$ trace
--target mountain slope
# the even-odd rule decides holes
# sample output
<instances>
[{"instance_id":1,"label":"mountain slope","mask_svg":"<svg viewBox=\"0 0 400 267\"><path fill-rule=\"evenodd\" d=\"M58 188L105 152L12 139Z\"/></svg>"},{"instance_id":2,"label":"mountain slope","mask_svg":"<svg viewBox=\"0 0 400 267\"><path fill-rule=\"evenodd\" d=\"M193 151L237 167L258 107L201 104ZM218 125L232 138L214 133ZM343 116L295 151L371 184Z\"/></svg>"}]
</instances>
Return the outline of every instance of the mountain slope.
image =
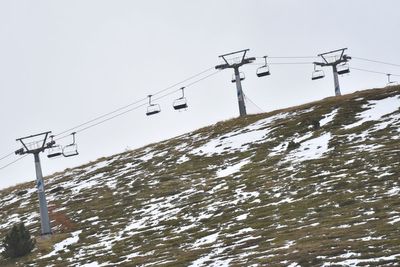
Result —
<instances>
[{"instance_id":1,"label":"mountain slope","mask_svg":"<svg viewBox=\"0 0 400 267\"><path fill-rule=\"evenodd\" d=\"M339 97L333 97L293 108L226 121L162 142L95 161L45 178L47 195L54 234L49 240L38 239L38 247L32 254L17 261L0 260L0 265L37 266L191 266L349 266L369 266L396 265L400 260L400 87L388 87L383 89L367 90ZM0 233L2 237L13 223L24 220L33 234L38 236L40 227L37 197L33 182L0 191Z\"/></svg>"}]
</instances>

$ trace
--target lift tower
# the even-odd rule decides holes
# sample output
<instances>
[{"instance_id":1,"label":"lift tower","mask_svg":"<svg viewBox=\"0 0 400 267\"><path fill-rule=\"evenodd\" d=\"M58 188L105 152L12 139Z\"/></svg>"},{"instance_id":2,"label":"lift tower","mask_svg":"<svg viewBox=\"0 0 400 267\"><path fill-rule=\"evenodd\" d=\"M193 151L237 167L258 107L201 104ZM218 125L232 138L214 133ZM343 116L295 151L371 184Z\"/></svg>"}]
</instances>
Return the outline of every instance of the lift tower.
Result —
<instances>
[{"instance_id":1,"label":"lift tower","mask_svg":"<svg viewBox=\"0 0 400 267\"><path fill-rule=\"evenodd\" d=\"M324 62L314 62L315 65L318 65L322 67L331 66L333 70L334 83L335 89L335 94L336 96L340 96L341 94L339 82L338 74L345 74L350 72L347 63L351 58L351 57L344 54L345 50L347 50L347 48L343 48L341 49L335 50L317 55L322 58ZM329 58L332 58L333 56L334 60L329 60ZM337 68L340 67L340 69Z\"/></svg>"},{"instance_id":2,"label":"lift tower","mask_svg":"<svg viewBox=\"0 0 400 267\"><path fill-rule=\"evenodd\" d=\"M223 64L215 66L216 69L222 70L228 68L233 68L234 70L234 79L231 80L236 83L239 108L240 116L246 116L247 114L241 82L244 78L245 77L240 77L240 75L239 68L244 65L247 64L251 63L256 60L255 59L254 57L246 58L246 53L250 50L248 49L244 49L246 50L242 50L222 55L218 56L221 58L225 61L225 64ZM236 58L235 57L233 61L237 61L232 63L229 62L227 56L231 56L237 54L241 54L243 55L237 58ZM234 60L236 59L240 59L238 60Z\"/></svg>"},{"instance_id":3,"label":"lift tower","mask_svg":"<svg viewBox=\"0 0 400 267\"><path fill-rule=\"evenodd\" d=\"M39 154L52 147L55 145L55 141L51 140L50 142L46 143L48 137L51 132L46 132L17 139L16 140L22 143L23 147L15 152L16 155L33 154L34 158L36 174L36 186L38 190L39 202L40 207L41 225L41 235L48 235L52 234L49 217L47 203L45 194L43 176L41 167ZM39 138L39 141L29 142L25 141L28 139L32 140L34 138Z\"/></svg>"}]
</instances>

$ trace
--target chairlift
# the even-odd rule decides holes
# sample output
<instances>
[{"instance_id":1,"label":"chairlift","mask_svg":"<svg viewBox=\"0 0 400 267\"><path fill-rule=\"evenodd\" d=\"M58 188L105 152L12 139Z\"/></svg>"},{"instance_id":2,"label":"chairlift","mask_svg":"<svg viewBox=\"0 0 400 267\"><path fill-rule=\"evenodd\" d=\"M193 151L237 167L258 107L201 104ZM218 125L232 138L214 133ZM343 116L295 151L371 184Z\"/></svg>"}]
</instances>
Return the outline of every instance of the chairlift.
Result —
<instances>
[{"instance_id":1,"label":"chairlift","mask_svg":"<svg viewBox=\"0 0 400 267\"><path fill-rule=\"evenodd\" d=\"M245 78L245 76L243 72L241 72L239 73L240 81L243 81ZM233 74L231 82L234 83L236 82L236 76L237 75Z\"/></svg>"},{"instance_id":2,"label":"chairlift","mask_svg":"<svg viewBox=\"0 0 400 267\"><path fill-rule=\"evenodd\" d=\"M310 79L315 80L321 79L325 77L324 71L321 69L318 70L316 67L318 65L314 64L314 70L312 74L312 78Z\"/></svg>"},{"instance_id":3,"label":"chairlift","mask_svg":"<svg viewBox=\"0 0 400 267\"><path fill-rule=\"evenodd\" d=\"M387 86L393 86L398 85L398 82L396 81L391 81L391 79L390 78L392 74L386 74L388 78L388 81Z\"/></svg>"},{"instance_id":4,"label":"chairlift","mask_svg":"<svg viewBox=\"0 0 400 267\"><path fill-rule=\"evenodd\" d=\"M73 140L71 144L65 146L62 151L63 151L62 153L64 157L70 157L75 156L79 154L77 148L76 139L75 141L75 136L76 132L72 132L74 133L71 133Z\"/></svg>"},{"instance_id":5,"label":"chairlift","mask_svg":"<svg viewBox=\"0 0 400 267\"><path fill-rule=\"evenodd\" d=\"M55 158L63 155L63 149L61 145L56 145L54 140L54 135L52 135L50 136L51 140L49 144L50 144L47 157L50 158Z\"/></svg>"},{"instance_id":6,"label":"chairlift","mask_svg":"<svg viewBox=\"0 0 400 267\"><path fill-rule=\"evenodd\" d=\"M350 72L349 64L345 62L346 63L344 63L337 65L337 73L340 75L346 74Z\"/></svg>"},{"instance_id":7,"label":"chairlift","mask_svg":"<svg viewBox=\"0 0 400 267\"><path fill-rule=\"evenodd\" d=\"M270 75L270 71L269 67L267 63L267 56L264 56L265 64L257 69L256 73L257 77L262 77Z\"/></svg>"},{"instance_id":8,"label":"chairlift","mask_svg":"<svg viewBox=\"0 0 400 267\"><path fill-rule=\"evenodd\" d=\"M160 105L158 104L153 104L151 103L151 99L152 95L150 95L148 96L149 100L149 107L148 105L146 115L148 116L156 114L160 112L161 110Z\"/></svg>"},{"instance_id":9,"label":"chairlift","mask_svg":"<svg viewBox=\"0 0 400 267\"><path fill-rule=\"evenodd\" d=\"M187 102L187 101L184 95L184 91L185 87L183 87L181 88L182 94L183 95L179 98L175 100L174 100L173 104L173 108L176 110L186 109L188 107Z\"/></svg>"}]
</instances>

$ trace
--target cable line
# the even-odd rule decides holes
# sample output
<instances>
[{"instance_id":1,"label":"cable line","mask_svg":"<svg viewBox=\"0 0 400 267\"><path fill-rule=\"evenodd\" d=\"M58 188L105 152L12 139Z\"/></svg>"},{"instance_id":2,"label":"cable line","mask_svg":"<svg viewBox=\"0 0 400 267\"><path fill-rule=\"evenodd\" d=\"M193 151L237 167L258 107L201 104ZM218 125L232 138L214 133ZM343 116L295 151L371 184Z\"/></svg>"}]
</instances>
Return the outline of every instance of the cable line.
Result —
<instances>
[{"instance_id":1,"label":"cable line","mask_svg":"<svg viewBox=\"0 0 400 267\"><path fill-rule=\"evenodd\" d=\"M83 128L75 132L78 133L79 133L91 128L95 127L96 126L106 122L115 118L123 115L139 108L147 105L147 102L140 105L125 111L117 114L113 116L106 119L100 121L96 123ZM58 139L60 139L70 136L68 135L65 136Z\"/></svg>"},{"instance_id":2,"label":"cable line","mask_svg":"<svg viewBox=\"0 0 400 267\"><path fill-rule=\"evenodd\" d=\"M189 87L197 83L206 79L219 73L222 70L216 70L218 71L214 72L213 73L208 75L193 82L186 85L185 87ZM178 91L181 89L177 90Z\"/></svg>"},{"instance_id":3,"label":"cable line","mask_svg":"<svg viewBox=\"0 0 400 267\"><path fill-rule=\"evenodd\" d=\"M364 69L351 67L350 69L361 71L372 73L386 75L390 74L392 76L399 76L400 78L400 75L399 74L395 74L383 72L376 71Z\"/></svg>"},{"instance_id":4,"label":"cable line","mask_svg":"<svg viewBox=\"0 0 400 267\"><path fill-rule=\"evenodd\" d=\"M268 58L279 59L299 59L304 58L304 59L308 58L306 59L313 58L319 58L316 56L268 56ZM259 58L263 58L261 57L256 57Z\"/></svg>"},{"instance_id":5,"label":"cable line","mask_svg":"<svg viewBox=\"0 0 400 267\"><path fill-rule=\"evenodd\" d=\"M151 94L154 96L156 95L164 92L179 85L195 78L211 70L214 70L214 67L211 67L199 73L189 77L184 80L177 83L168 87Z\"/></svg>"},{"instance_id":6,"label":"cable line","mask_svg":"<svg viewBox=\"0 0 400 267\"><path fill-rule=\"evenodd\" d=\"M82 132L101 124L147 105L147 101L148 97L145 97L106 113L63 131L54 135L60 137L54 140L58 140L71 136L70 132L75 130L75 132ZM221 69L200 78L194 81L190 81L203 75L214 69L213 67L204 70L181 81L151 94L152 96L156 96L187 82L189 82L185 87L189 87L219 73ZM302 65L315 64L315 62L299 61L293 62L271 62L267 65ZM318 58L317 56L272 56L268 59L313 59ZM384 75L390 76L395 76L400 77L400 74L393 74L389 73L353 67L350 69L366 72ZM358 57L351 57L354 59L376 63L400 67L400 65L382 61ZM154 100L158 100L170 95L180 90L178 89L154 98ZM4 166L0 167L1 170L17 162L25 157L21 157ZM12 156L16 152L12 152L8 154L0 157L0 161L4 160ZM250 99L244 95L245 98L261 111L264 111ZM254 62L249 65L265 65L265 63L258 63ZM229 60L244 59L241 57L237 57L236 58L232 58ZM261 59L265 60L266 57L256 57L256 59Z\"/></svg>"},{"instance_id":7,"label":"cable line","mask_svg":"<svg viewBox=\"0 0 400 267\"><path fill-rule=\"evenodd\" d=\"M82 132L86 130L106 122L120 116L133 111L139 108L147 105L147 102L141 104L137 105L138 104L144 100L147 100L147 97L136 101L115 110L102 115L95 118L79 125L59 133L58 132L57 137L71 131L79 128L83 126L88 125L88 126L78 130L75 132ZM193 75L186 79L173 85L167 87L154 93L153 95L158 95L178 85L191 80L215 68L209 68L199 73L194 75ZM215 75L221 71L219 70L214 72L194 81L190 83L185 86L187 88L208 78ZM102 119L108 116L123 110L136 104L137 106L114 115L114 116L105 119L93 124L89 125L88 124L92 123L100 119ZM2 170L26 157L28 155L24 155L24 156L17 159L1 167L0 166L0 170ZM159 100L174 93L182 89L178 89L173 91L155 98L155 100ZM0 160L6 159L16 152L12 152L0 158ZM55 140L63 139L70 136L70 134L63 136L56 139Z\"/></svg>"},{"instance_id":8,"label":"cable line","mask_svg":"<svg viewBox=\"0 0 400 267\"><path fill-rule=\"evenodd\" d=\"M81 127L89 124L96 121L104 118L118 112L127 108L135 105L139 103L147 100L147 97L140 99L122 107L116 109L112 111L94 118L90 120L73 127L70 128L59 133L53 136L59 136L70 132ZM183 83L193 79L215 68L209 68L207 69L202 71L185 79L184 80L167 87L156 92L151 95L157 95L177 86ZM58 140L63 138L59 138L55 140Z\"/></svg>"},{"instance_id":9,"label":"cable line","mask_svg":"<svg viewBox=\"0 0 400 267\"><path fill-rule=\"evenodd\" d=\"M275 62L277 63L272 62L267 64L274 65L300 65L305 64L303 65L313 64L313 62Z\"/></svg>"},{"instance_id":10,"label":"cable line","mask_svg":"<svg viewBox=\"0 0 400 267\"><path fill-rule=\"evenodd\" d=\"M357 57L353 57L351 58L356 59L364 61L372 62L382 64L389 65L393 66L400 67L400 65L398 64L390 63L382 61L375 60L363 58Z\"/></svg>"},{"instance_id":11,"label":"cable line","mask_svg":"<svg viewBox=\"0 0 400 267\"><path fill-rule=\"evenodd\" d=\"M86 130L101 124L106 122L110 120L123 115L130 112L135 110L139 108L147 105L147 102L140 105L125 111L117 114L113 116L96 123L92 125L86 127L77 131L78 132L82 132ZM185 88L187 88L216 74L220 72L219 70L215 72L202 78L191 83L185 86ZM178 90L173 91L165 94L156 98L154 98L154 100L158 100L170 95L182 89L178 89Z\"/></svg>"},{"instance_id":12,"label":"cable line","mask_svg":"<svg viewBox=\"0 0 400 267\"><path fill-rule=\"evenodd\" d=\"M12 152L0 158L0 161L5 159L11 156L12 154L13 156L15 152Z\"/></svg>"},{"instance_id":13,"label":"cable line","mask_svg":"<svg viewBox=\"0 0 400 267\"><path fill-rule=\"evenodd\" d=\"M246 95L244 93L245 100L249 101L249 102L255 106L261 113L264 112L262 108L261 108L253 101Z\"/></svg>"},{"instance_id":14,"label":"cable line","mask_svg":"<svg viewBox=\"0 0 400 267\"><path fill-rule=\"evenodd\" d=\"M314 64L314 62L269 62L268 65L305 65ZM261 66L266 64L264 63L250 63L250 65L254 65Z\"/></svg>"},{"instance_id":15,"label":"cable line","mask_svg":"<svg viewBox=\"0 0 400 267\"><path fill-rule=\"evenodd\" d=\"M133 111L137 109L147 105L147 102L146 102L119 113L100 121L83 128L76 131L76 133L79 133L99 125L104 123L108 121L123 115ZM191 83L186 85L185 88L187 88L208 78L215 75L221 71L219 70L215 72L214 72ZM154 100L158 100L175 93L182 89L178 89L160 96L156 98L154 98ZM57 139L56 140L64 139L65 138L70 136L70 134L64 136ZM157 93L159 94L161 91ZM186 81L188 80L187 78ZM162 90L165 91L167 90Z\"/></svg>"},{"instance_id":16,"label":"cable line","mask_svg":"<svg viewBox=\"0 0 400 267\"><path fill-rule=\"evenodd\" d=\"M143 98L134 102L112 111L102 115L90 120L73 127L63 131L53 136L59 136L72 131L76 129L86 125L103 118L115 113L122 110L127 108L131 106L139 103L145 100L147 100L147 98ZM62 139L60 138L56 139L54 140L57 140Z\"/></svg>"},{"instance_id":17,"label":"cable line","mask_svg":"<svg viewBox=\"0 0 400 267\"><path fill-rule=\"evenodd\" d=\"M27 154L23 155L25 156L20 157L13 161L1 167L0 166L0 170L2 170L15 163L21 160L27 156Z\"/></svg>"}]
</instances>

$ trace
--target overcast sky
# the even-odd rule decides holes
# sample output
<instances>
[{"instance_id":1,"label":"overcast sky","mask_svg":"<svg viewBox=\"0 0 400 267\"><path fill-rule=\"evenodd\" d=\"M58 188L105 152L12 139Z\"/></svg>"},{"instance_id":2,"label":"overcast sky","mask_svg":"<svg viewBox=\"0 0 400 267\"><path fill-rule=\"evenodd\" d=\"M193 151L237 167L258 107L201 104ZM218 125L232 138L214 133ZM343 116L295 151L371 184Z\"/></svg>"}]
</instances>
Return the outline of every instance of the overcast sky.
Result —
<instances>
[{"instance_id":1,"label":"overcast sky","mask_svg":"<svg viewBox=\"0 0 400 267\"><path fill-rule=\"evenodd\" d=\"M208 0L194 1L182 0L110 1L92 0L59 1L1 0L0 5L0 111L1 124L0 157L20 148L15 138L50 130L56 134L135 101L221 63L218 55L246 48L250 49L249 55L258 57L313 56L326 51L346 47L350 56L400 64L400 21L399 16L400 0L340 0L332 1L310 0ZM238 116L238 110L235 85L230 82L232 71L226 70L188 88L186 92L189 108L186 112L175 112L170 105L178 93L159 100L163 112L152 117L146 117L144 107L77 134L80 151L79 157L48 160L45 154L41 154L43 171L45 175L116 153L173 137L216 122ZM266 112L334 95L331 69L325 69L326 76L324 80L311 81L312 64L299 65L271 65L271 77L256 78L256 65L246 65L242 69L246 76L243 86L244 93ZM29 156L0 171L0 188L35 179L33 156ZM386 76L353 70L350 75L339 78L343 94L369 88L386 86ZM353 59L350 63L351 67L400 74L400 68ZM271 59L271 63L309 61L314 59ZM0 161L0 167L18 158L12 156ZM62 139L61 144L67 144L70 140Z\"/></svg>"}]
</instances>

